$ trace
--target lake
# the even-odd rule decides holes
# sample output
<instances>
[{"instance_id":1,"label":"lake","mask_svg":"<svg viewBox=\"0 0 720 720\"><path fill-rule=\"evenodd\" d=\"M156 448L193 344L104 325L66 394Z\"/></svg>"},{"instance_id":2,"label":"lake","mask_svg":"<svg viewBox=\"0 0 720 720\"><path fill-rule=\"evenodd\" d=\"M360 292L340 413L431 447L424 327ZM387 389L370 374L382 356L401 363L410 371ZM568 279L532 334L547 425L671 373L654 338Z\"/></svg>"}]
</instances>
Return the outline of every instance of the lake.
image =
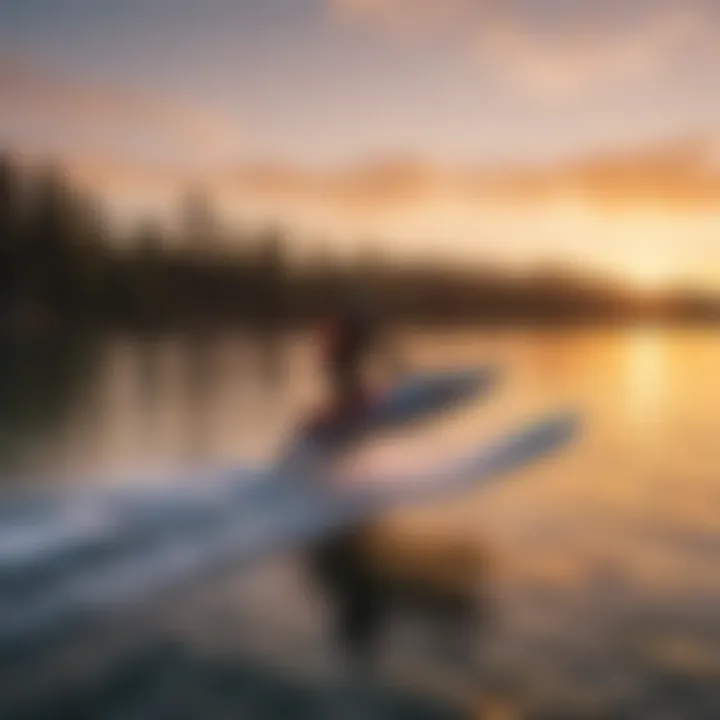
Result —
<instances>
[{"instance_id":1,"label":"lake","mask_svg":"<svg viewBox=\"0 0 720 720\"><path fill-rule=\"evenodd\" d=\"M498 436L524 420L558 408L577 407L585 417L582 437L567 451L464 499L387 518L377 534L387 564L429 566L433 547L478 552L491 560L482 573L493 603L493 621L476 648L480 683L521 717L719 717L720 706L720 335L711 331L645 327L623 330L517 330L405 332L400 341L413 366L431 368L494 362L503 368L503 381L495 395L436 423L384 439L363 450L357 461L391 467L419 466ZM260 341L244 335L111 338L4 344L0 356L0 472L5 488L32 485L142 484L149 477L214 465L261 464L281 448L301 416L320 403L324 390L315 368L315 351L310 336L299 333ZM224 584L223 592L208 592L163 613L162 628L216 656L235 651L281 664L310 653L321 667L331 654L321 605L305 597L303 575L292 560L280 559L277 564ZM408 667L413 656L391 641L388 665Z\"/></svg>"}]
</instances>

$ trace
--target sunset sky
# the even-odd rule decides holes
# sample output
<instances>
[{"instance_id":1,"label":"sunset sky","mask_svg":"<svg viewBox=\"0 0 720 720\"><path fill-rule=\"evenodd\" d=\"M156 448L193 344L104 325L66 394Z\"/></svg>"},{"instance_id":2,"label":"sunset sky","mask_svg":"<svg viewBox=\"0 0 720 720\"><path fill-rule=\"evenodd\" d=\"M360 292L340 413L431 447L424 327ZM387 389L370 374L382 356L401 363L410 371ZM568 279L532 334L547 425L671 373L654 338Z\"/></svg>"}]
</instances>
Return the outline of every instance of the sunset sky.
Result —
<instances>
[{"instance_id":1,"label":"sunset sky","mask_svg":"<svg viewBox=\"0 0 720 720\"><path fill-rule=\"evenodd\" d=\"M228 220L281 223L291 229L296 245L309 248L318 238L346 253L371 242L388 253L516 263L558 261L577 263L651 285L682 281L720 288L720 0L62 0L0 0L0 144L28 158L54 156L105 198L121 218L148 210L165 212L177 193L195 179L204 182Z\"/></svg>"}]
</instances>

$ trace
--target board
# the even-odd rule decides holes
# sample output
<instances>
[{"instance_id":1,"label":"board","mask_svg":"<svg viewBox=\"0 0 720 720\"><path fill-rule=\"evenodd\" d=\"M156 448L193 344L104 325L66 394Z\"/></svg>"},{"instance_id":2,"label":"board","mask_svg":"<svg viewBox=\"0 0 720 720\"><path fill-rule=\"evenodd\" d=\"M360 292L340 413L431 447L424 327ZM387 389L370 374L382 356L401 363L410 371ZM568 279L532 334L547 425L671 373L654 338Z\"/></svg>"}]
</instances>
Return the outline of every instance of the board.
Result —
<instances>
[{"instance_id":1,"label":"board","mask_svg":"<svg viewBox=\"0 0 720 720\"><path fill-rule=\"evenodd\" d=\"M243 499L250 504L276 492L273 478L291 476L294 482L301 479L297 476L317 473L319 461L377 433L434 417L488 393L496 384L499 374L495 367L488 365L475 368L413 375L383 392L352 416L314 432L302 430L272 467L268 469L241 468L237 467L195 469L180 478L173 478L171 498L166 491L149 489L135 496L126 492L93 488L71 491L27 493L0 503L0 582L3 570L29 559L38 566L64 561L76 552L81 553L104 531L103 508L112 504L118 513L126 513L134 522L160 529L162 516L168 504L177 506L184 497L189 504L199 502L198 491L222 494L230 488L236 503ZM149 478L142 484L158 484Z\"/></svg>"},{"instance_id":2,"label":"board","mask_svg":"<svg viewBox=\"0 0 720 720\"><path fill-rule=\"evenodd\" d=\"M280 464L296 466L300 463L314 460L344 449L370 436L423 421L487 395L496 387L500 376L499 370L495 366L488 365L460 370L423 373L412 375L388 389L372 394L366 402L346 413L330 411L321 413L306 423L281 458Z\"/></svg>"},{"instance_id":3,"label":"board","mask_svg":"<svg viewBox=\"0 0 720 720\"><path fill-rule=\"evenodd\" d=\"M298 482L294 476L268 472L263 481L264 492L249 502L243 487L249 478L239 475L231 482L131 492L95 493L82 503L65 507L54 519L53 533L66 523L66 545L48 544L47 528L42 523L34 529L43 537L40 542L29 543L27 526L23 545L15 535L19 526L6 514L0 523L0 660L11 658L22 649L80 628L138 602L155 599L186 584L196 585L224 570L242 568L280 551L313 542L341 530L364 523L393 508L434 499L485 485L565 445L577 430L577 417L569 413L535 421L465 456L404 477L363 476Z\"/></svg>"},{"instance_id":4,"label":"board","mask_svg":"<svg viewBox=\"0 0 720 720\"><path fill-rule=\"evenodd\" d=\"M145 535L146 531L162 532L169 506L178 508L186 501L191 509L204 501L206 493L222 496L231 491L235 503L262 503L277 492L277 476L297 482L318 472L318 462L377 432L434 416L488 392L494 386L498 373L492 366L457 371L429 373L412 376L381 394L353 417L338 423L338 428L315 434L302 432L279 462L267 470L234 467L195 470L172 484L171 491L149 489L135 495L122 491L91 488L77 491L29 493L0 505L0 582L17 563L32 563L36 570L23 578L26 584L49 567L59 567L87 554L102 557L111 552L102 538L108 527L104 509L112 506L120 524L130 523L134 529L126 541ZM113 552L124 544L117 538L112 544Z\"/></svg>"}]
</instances>

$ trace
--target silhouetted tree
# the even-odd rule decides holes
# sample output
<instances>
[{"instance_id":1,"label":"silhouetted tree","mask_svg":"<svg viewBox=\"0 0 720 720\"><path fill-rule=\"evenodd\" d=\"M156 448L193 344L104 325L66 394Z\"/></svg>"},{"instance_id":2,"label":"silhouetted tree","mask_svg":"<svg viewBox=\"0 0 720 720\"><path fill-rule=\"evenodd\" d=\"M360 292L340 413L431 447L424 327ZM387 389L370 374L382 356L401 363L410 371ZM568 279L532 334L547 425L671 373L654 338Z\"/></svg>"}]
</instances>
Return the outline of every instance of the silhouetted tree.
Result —
<instances>
[{"instance_id":1,"label":"silhouetted tree","mask_svg":"<svg viewBox=\"0 0 720 720\"><path fill-rule=\"evenodd\" d=\"M19 274L19 259L18 255L20 238L21 220L21 193L19 172L9 156L3 154L0 158L0 315L6 315L12 311L15 298L19 290L20 281Z\"/></svg>"},{"instance_id":2,"label":"silhouetted tree","mask_svg":"<svg viewBox=\"0 0 720 720\"><path fill-rule=\"evenodd\" d=\"M70 185L61 173L53 168L47 168L31 180L28 201L28 212L19 253L20 276L24 285L25 301L44 314L55 314L65 308L77 311L83 300L83 287L86 281L86 262L93 243L97 242L97 233L93 232L93 220L89 201Z\"/></svg>"},{"instance_id":3,"label":"silhouetted tree","mask_svg":"<svg viewBox=\"0 0 720 720\"><path fill-rule=\"evenodd\" d=\"M242 320L259 329L273 329L284 323L310 319L327 310L342 284L358 283L376 295L389 315L409 322L456 323L500 321L567 322L653 318L711 320L718 317L718 300L692 292L639 293L550 264L523 275L504 273L495 268L401 261L385 262L374 244L350 261L339 262L324 245L302 262L290 262L286 235L277 229L262 232L236 231L232 251L206 195L197 188L186 194L180 205L177 227L164 227L149 219L126 235L111 227L102 206L76 189L61 172L50 167L35 173L21 170L8 156L0 156L0 317L23 316L23 309L54 322L96 321L135 327L181 325L203 331L219 323Z\"/></svg>"},{"instance_id":4,"label":"silhouetted tree","mask_svg":"<svg viewBox=\"0 0 720 720\"><path fill-rule=\"evenodd\" d=\"M212 252L217 250L220 239L220 232L219 225L214 208L208 196L199 188L195 187L187 191L180 204L180 229L182 244L196 257L206 257Z\"/></svg>"},{"instance_id":5,"label":"silhouetted tree","mask_svg":"<svg viewBox=\"0 0 720 720\"><path fill-rule=\"evenodd\" d=\"M166 280L164 252L164 237L161 228L152 220L146 220L137 227L133 241L134 252L133 261L133 270L130 291L132 295L132 305L134 313L146 324L161 318L164 313L169 291Z\"/></svg>"},{"instance_id":6,"label":"silhouetted tree","mask_svg":"<svg viewBox=\"0 0 720 720\"><path fill-rule=\"evenodd\" d=\"M256 257L254 265L255 306L254 310L257 317L262 323L274 326L280 321L284 310L284 296L288 277L284 236L278 230L271 230L261 236L258 244Z\"/></svg>"}]
</instances>

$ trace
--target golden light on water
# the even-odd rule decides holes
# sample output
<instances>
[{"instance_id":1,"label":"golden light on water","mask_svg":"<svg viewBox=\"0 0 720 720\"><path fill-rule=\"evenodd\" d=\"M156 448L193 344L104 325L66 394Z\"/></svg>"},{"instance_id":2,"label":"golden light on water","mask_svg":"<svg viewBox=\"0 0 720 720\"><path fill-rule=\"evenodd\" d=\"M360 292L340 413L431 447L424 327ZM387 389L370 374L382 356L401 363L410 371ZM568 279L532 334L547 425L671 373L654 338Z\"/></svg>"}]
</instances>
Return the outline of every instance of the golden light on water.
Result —
<instances>
[{"instance_id":1,"label":"golden light on water","mask_svg":"<svg viewBox=\"0 0 720 720\"><path fill-rule=\"evenodd\" d=\"M649 328L633 332L626 340L626 396L628 417L638 426L647 426L652 424L658 413L666 387L668 355L667 338L660 330Z\"/></svg>"}]
</instances>

